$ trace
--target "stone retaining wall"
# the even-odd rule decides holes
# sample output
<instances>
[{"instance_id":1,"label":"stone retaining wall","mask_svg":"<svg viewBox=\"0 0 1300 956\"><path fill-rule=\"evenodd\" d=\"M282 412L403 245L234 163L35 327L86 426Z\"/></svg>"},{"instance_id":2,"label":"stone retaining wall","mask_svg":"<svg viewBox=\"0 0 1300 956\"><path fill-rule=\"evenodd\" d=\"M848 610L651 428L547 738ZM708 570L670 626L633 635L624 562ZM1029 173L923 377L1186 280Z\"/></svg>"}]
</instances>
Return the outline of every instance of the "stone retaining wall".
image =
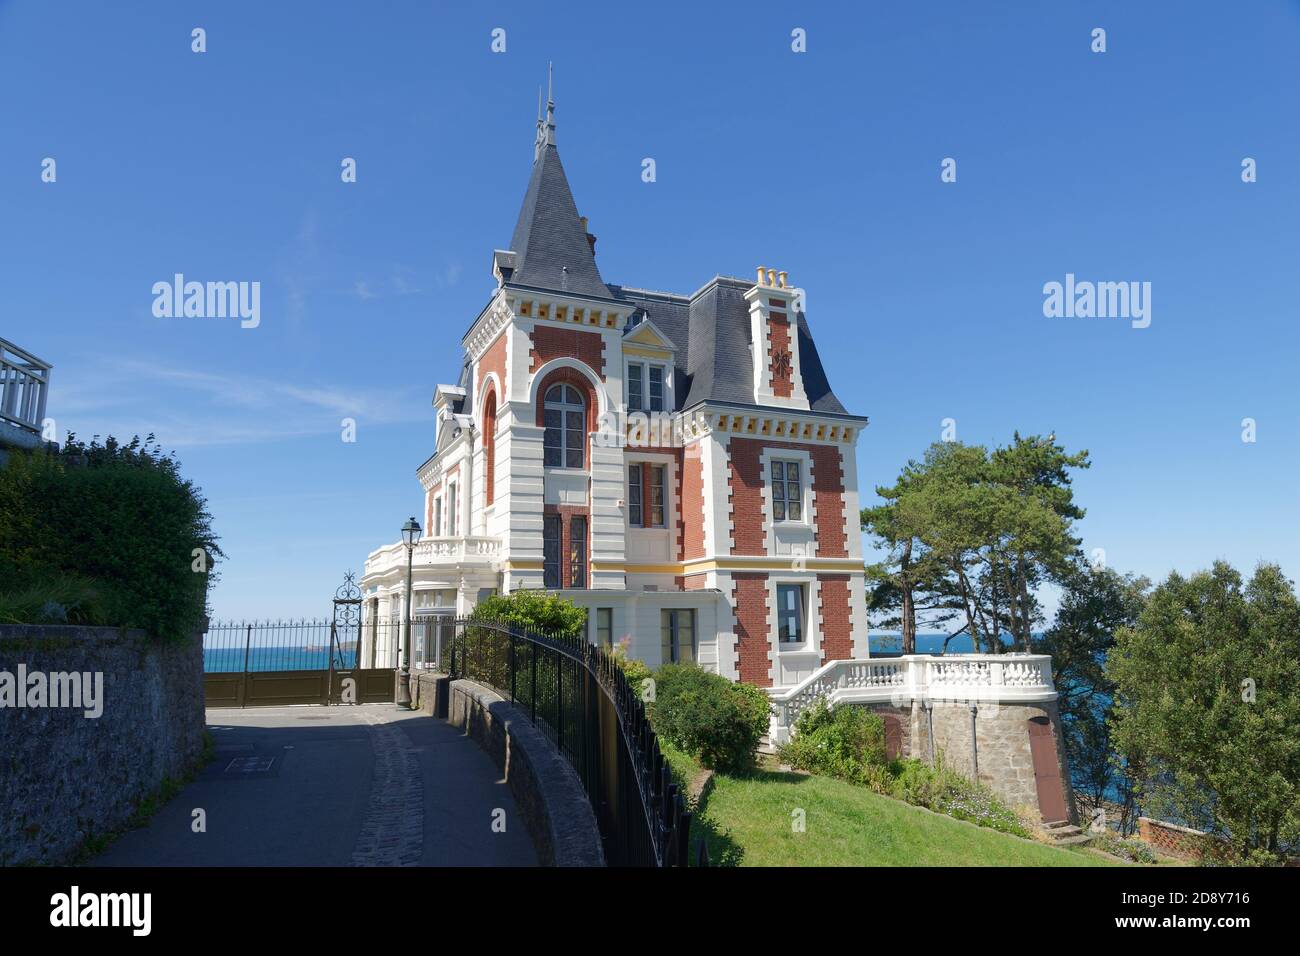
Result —
<instances>
[{"instance_id":1,"label":"stone retaining wall","mask_svg":"<svg viewBox=\"0 0 1300 956\"><path fill-rule=\"evenodd\" d=\"M201 636L164 644L139 631L71 626L0 626L0 866L30 863L59 864L74 858L89 836L110 833L127 823L142 799L157 791L166 779L180 780L194 767L203 753L205 725ZM15 707L2 695L13 691L21 664L28 673L98 673L102 675L102 714L88 718L83 708Z\"/></svg>"},{"instance_id":2,"label":"stone retaining wall","mask_svg":"<svg viewBox=\"0 0 1300 956\"><path fill-rule=\"evenodd\" d=\"M882 705L868 705L874 712L897 715L903 725L903 754L927 762L930 754L930 727L933 723L933 752L950 768L970 778L978 765L978 780L986 785L1009 807L1028 807L1037 810L1039 805L1028 727L1031 717L1047 717L1051 725L1069 820L1077 824L1077 811L1070 783L1069 769L1058 710L1056 702L1021 704L979 702L972 731L970 704L966 701L937 701L932 701L933 721L919 704L911 708Z\"/></svg>"},{"instance_id":3,"label":"stone retaining wall","mask_svg":"<svg viewBox=\"0 0 1300 956\"><path fill-rule=\"evenodd\" d=\"M449 724L460 728L493 758L509 785L517 807L537 849L540 862L548 866L604 866L603 849L596 821L582 784L567 761L530 721L505 699L487 687L467 680L449 681L445 675L429 671L412 674L412 706L433 717L445 707Z\"/></svg>"}]
</instances>

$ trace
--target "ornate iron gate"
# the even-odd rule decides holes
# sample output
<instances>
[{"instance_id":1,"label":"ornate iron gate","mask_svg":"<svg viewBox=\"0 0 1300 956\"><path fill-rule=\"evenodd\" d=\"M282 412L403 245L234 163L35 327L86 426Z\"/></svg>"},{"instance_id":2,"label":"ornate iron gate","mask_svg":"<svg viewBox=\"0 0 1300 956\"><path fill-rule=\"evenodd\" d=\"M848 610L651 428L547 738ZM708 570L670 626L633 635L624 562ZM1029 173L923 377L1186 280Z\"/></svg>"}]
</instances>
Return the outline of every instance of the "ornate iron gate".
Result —
<instances>
[{"instance_id":1,"label":"ornate iron gate","mask_svg":"<svg viewBox=\"0 0 1300 956\"><path fill-rule=\"evenodd\" d=\"M210 624L204 636L205 694L208 707L239 707L297 704L352 704L395 701L395 671L391 668L362 668L362 597L353 572L348 571L333 600L333 614L329 620L221 623ZM371 626L377 631L397 626L394 622L376 622Z\"/></svg>"}]
</instances>

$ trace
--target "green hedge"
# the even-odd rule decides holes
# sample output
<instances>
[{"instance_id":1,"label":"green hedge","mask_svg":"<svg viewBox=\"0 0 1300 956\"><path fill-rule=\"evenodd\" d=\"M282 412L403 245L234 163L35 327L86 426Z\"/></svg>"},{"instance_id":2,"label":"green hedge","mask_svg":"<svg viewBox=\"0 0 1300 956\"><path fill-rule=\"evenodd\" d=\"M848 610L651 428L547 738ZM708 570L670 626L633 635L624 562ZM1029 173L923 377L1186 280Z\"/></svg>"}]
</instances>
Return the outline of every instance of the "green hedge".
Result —
<instances>
[{"instance_id":1,"label":"green hedge","mask_svg":"<svg viewBox=\"0 0 1300 956\"><path fill-rule=\"evenodd\" d=\"M180 476L176 459L163 454L151 437L122 444L111 438L86 445L71 435L59 451L12 452L0 473L0 623L82 623L143 628L156 636L174 638L194 632L203 618L215 560L221 556L204 498L194 484Z\"/></svg>"},{"instance_id":2,"label":"green hedge","mask_svg":"<svg viewBox=\"0 0 1300 956\"><path fill-rule=\"evenodd\" d=\"M753 768L758 744L769 725L769 699L762 690L747 684L739 684L690 664L666 664L653 673L654 693L649 715L655 731L675 746L698 759L703 766L731 773L743 773Z\"/></svg>"},{"instance_id":3,"label":"green hedge","mask_svg":"<svg viewBox=\"0 0 1300 956\"><path fill-rule=\"evenodd\" d=\"M505 595L493 595L480 600L471 613L471 619L511 624L531 631L577 638L585 635L587 616L586 610L575 605L569 600L544 591L518 590Z\"/></svg>"}]
</instances>

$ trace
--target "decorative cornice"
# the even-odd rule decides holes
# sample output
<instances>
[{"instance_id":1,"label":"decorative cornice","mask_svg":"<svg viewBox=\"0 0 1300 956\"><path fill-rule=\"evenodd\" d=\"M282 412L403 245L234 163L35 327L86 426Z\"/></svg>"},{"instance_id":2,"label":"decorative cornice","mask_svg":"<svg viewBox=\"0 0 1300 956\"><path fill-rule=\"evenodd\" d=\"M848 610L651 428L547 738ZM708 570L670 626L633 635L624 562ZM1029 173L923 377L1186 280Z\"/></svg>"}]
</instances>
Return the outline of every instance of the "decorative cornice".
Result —
<instances>
[{"instance_id":1,"label":"decorative cornice","mask_svg":"<svg viewBox=\"0 0 1300 956\"><path fill-rule=\"evenodd\" d=\"M463 344L471 361L478 361L512 319L513 315L507 296L499 292L490 307L471 328L464 339Z\"/></svg>"}]
</instances>

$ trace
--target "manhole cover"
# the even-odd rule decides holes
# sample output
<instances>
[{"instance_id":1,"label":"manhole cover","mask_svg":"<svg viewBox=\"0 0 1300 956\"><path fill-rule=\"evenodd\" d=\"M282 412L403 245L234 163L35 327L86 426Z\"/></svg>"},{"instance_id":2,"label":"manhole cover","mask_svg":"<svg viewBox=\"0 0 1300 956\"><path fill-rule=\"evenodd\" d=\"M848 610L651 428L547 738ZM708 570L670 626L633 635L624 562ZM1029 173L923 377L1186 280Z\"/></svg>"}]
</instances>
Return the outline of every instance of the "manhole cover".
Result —
<instances>
[{"instance_id":1,"label":"manhole cover","mask_svg":"<svg viewBox=\"0 0 1300 956\"><path fill-rule=\"evenodd\" d=\"M275 757L251 756L241 756L231 760L222 773L228 776L243 777L261 775L269 775L275 765Z\"/></svg>"}]
</instances>

